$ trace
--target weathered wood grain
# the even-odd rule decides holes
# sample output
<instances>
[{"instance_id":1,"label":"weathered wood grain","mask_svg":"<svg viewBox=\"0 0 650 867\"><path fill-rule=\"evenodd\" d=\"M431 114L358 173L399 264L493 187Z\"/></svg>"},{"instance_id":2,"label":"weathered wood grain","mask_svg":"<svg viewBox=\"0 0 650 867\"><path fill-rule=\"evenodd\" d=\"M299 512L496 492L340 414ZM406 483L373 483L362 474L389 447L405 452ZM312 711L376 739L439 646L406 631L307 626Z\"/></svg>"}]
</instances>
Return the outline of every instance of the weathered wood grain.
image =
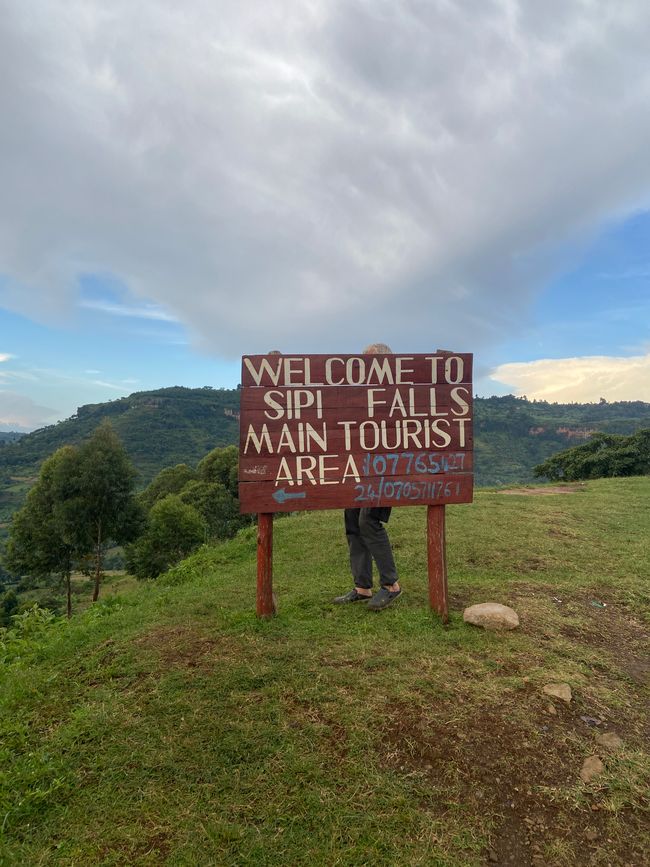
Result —
<instances>
[{"instance_id":1,"label":"weathered wood grain","mask_svg":"<svg viewBox=\"0 0 650 867\"><path fill-rule=\"evenodd\" d=\"M381 506L440 505L471 502L473 498L473 477L471 473L428 475L415 474L395 477L378 477L357 483L352 480L343 484L323 484L330 479L316 477L315 484L294 485L282 484L276 485L273 481L245 482L239 484L240 507L242 512L277 512Z\"/></svg>"},{"instance_id":2,"label":"weathered wood grain","mask_svg":"<svg viewBox=\"0 0 650 867\"><path fill-rule=\"evenodd\" d=\"M405 355L333 355L313 354L244 356L242 360L242 388L261 386L269 388L279 386L292 386L315 387L319 385L367 385L459 383L472 381L472 354L433 351L429 353Z\"/></svg>"},{"instance_id":3,"label":"weathered wood grain","mask_svg":"<svg viewBox=\"0 0 650 867\"><path fill-rule=\"evenodd\" d=\"M417 451L388 453L384 452L372 453L357 449L350 452L319 454L314 453L293 455L245 456L240 458L239 471L240 483L267 481L275 481L279 475L289 472L297 483L301 478L309 485L309 477L318 475L320 468L324 470L323 477L328 481L335 479L342 481L344 475L358 469L361 481L373 478L409 475L413 471L420 475L452 474L458 472L471 472L473 468L473 453L469 451Z\"/></svg>"}]
</instances>

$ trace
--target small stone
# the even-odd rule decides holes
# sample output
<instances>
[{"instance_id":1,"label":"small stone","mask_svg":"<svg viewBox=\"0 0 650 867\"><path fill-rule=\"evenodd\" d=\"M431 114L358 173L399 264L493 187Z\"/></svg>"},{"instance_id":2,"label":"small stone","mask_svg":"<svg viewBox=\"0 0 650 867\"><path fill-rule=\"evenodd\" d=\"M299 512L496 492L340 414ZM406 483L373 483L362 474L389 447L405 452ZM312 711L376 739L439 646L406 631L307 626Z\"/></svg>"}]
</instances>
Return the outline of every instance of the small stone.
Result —
<instances>
[{"instance_id":1,"label":"small stone","mask_svg":"<svg viewBox=\"0 0 650 867\"><path fill-rule=\"evenodd\" d=\"M598 837L598 832L595 830L590 828L585 831L585 836L587 840L591 842L595 841Z\"/></svg>"},{"instance_id":2,"label":"small stone","mask_svg":"<svg viewBox=\"0 0 650 867\"><path fill-rule=\"evenodd\" d=\"M572 694L571 687L566 683L553 683L543 686L543 692L547 695L558 698L568 703L570 703L572 699Z\"/></svg>"},{"instance_id":3,"label":"small stone","mask_svg":"<svg viewBox=\"0 0 650 867\"><path fill-rule=\"evenodd\" d=\"M620 749L623 745L623 740L618 735L613 732L605 732L597 737L596 741L599 745L612 750Z\"/></svg>"},{"instance_id":4,"label":"small stone","mask_svg":"<svg viewBox=\"0 0 650 867\"><path fill-rule=\"evenodd\" d=\"M551 715L557 715L558 713L557 709L555 707L552 703L549 703L546 708L547 712Z\"/></svg>"},{"instance_id":5,"label":"small stone","mask_svg":"<svg viewBox=\"0 0 650 867\"><path fill-rule=\"evenodd\" d=\"M511 608L498 603L487 602L473 605L465 609L463 613L463 620L467 623L481 627L490 630L510 630L519 627L519 618L516 612Z\"/></svg>"},{"instance_id":6,"label":"small stone","mask_svg":"<svg viewBox=\"0 0 650 867\"><path fill-rule=\"evenodd\" d=\"M584 760L580 775L581 780L585 783L589 783L594 778L603 772L605 768L599 757L595 756L590 756Z\"/></svg>"},{"instance_id":7,"label":"small stone","mask_svg":"<svg viewBox=\"0 0 650 867\"><path fill-rule=\"evenodd\" d=\"M488 855L488 860L492 863L498 863L499 860L497 852L493 849L490 849Z\"/></svg>"}]
</instances>

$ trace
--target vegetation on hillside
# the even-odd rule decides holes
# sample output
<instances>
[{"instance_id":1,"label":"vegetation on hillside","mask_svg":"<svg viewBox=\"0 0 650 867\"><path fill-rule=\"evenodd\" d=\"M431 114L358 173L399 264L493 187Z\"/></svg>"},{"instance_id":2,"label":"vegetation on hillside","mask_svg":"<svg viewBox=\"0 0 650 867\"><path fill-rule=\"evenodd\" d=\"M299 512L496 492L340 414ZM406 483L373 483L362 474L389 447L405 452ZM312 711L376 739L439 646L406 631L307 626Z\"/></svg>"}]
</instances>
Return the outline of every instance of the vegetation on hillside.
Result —
<instances>
[{"instance_id":1,"label":"vegetation on hillside","mask_svg":"<svg viewBox=\"0 0 650 867\"><path fill-rule=\"evenodd\" d=\"M105 419L109 419L140 475L138 484L144 488L162 469L182 464L196 465L212 448L237 444L239 436L239 390L173 387L149 392L141 392L109 402L81 407L70 419L27 435L0 450L0 525L24 498L24 488L37 474L43 460L60 446L81 443ZM630 434L640 428L650 427L650 404L639 401L591 404L552 404L541 401L530 401L509 395L504 397L476 398L474 402L475 468L477 485L499 485L533 480L532 468L569 444L583 441L595 432Z\"/></svg>"},{"instance_id":2,"label":"vegetation on hillside","mask_svg":"<svg viewBox=\"0 0 650 867\"><path fill-rule=\"evenodd\" d=\"M139 496L139 501L148 511L147 525L141 537L126 549L126 565L130 572L139 578L155 578L203 543L230 538L241 528L251 523L251 516L240 514L238 498L238 450L235 446L213 449L194 470L185 464L163 470Z\"/></svg>"},{"instance_id":3,"label":"vegetation on hillside","mask_svg":"<svg viewBox=\"0 0 650 867\"><path fill-rule=\"evenodd\" d=\"M534 472L537 477L544 477L550 480L576 480L650 474L650 428L641 430L630 436L599 434L595 435L582 445L560 452L534 468Z\"/></svg>"},{"instance_id":4,"label":"vegetation on hillside","mask_svg":"<svg viewBox=\"0 0 650 867\"><path fill-rule=\"evenodd\" d=\"M125 561L130 573L140 579L156 578L202 544L232 537L240 528L251 523L251 517L239 514L238 489L238 450L235 446L213 449L193 469L185 464L163 470L136 499L133 493L135 472L123 447L109 422L103 422L86 442L77 447L65 445L47 459L22 508L14 514L9 529L0 587L17 577L21 583L0 594L0 616L4 619L29 607L36 585L49 589L54 611L58 610L55 587L57 576L66 591L66 609L69 617L72 611L73 573L94 574L93 601L97 601L107 550L126 544ZM125 565L117 550L112 550L112 564Z\"/></svg>"},{"instance_id":5,"label":"vegetation on hillside","mask_svg":"<svg viewBox=\"0 0 650 867\"><path fill-rule=\"evenodd\" d=\"M0 448L1 448L8 443L16 442L25 434L17 432L0 431Z\"/></svg>"},{"instance_id":6,"label":"vegetation on hillside","mask_svg":"<svg viewBox=\"0 0 650 867\"><path fill-rule=\"evenodd\" d=\"M172 387L148 392L140 392L108 402L83 406L69 419L33 432L0 450L0 477L35 475L44 459L62 445L76 445L87 439L102 421L109 420L139 472L141 485L148 483L162 468L185 462L196 463L215 447L228 445L237 442L239 394L237 390Z\"/></svg>"},{"instance_id":7,"label":"vegetation on hillside","mask_svg":"<svg viewBox=\"0 0 650 867\"><path fill-rule=\"evenodd\" d=\"M38 480L27 496L26 504L12 517L4 566L10 573L48 580L53 573L60 576L66 586L67 612L71 616L71 576L73 569L94 573L93 602L98 599L106 551L111 544L122 544L136 538L141 524L141 514L133 495L135 472L120 441L108 423L103 423L80 447L66 446L58 450L44 463Z\"/></svg>"},{"instance_id":8,"label":"vegetation on hillside","mask_svg":"<svg viewBox=\"0 0 650 867\"><path fill-rule=\"evenodd\" d=\"M427 608L425 510L415 507L394 510L390 526L405 594L390 609L375 616L358 606L334 606L330 600L347 585L347 552L340 513L314 512L276 522L273 577L281 613L270 622L255 619L255 528L244 529L232 542L202 548L159 581L100 603L69 623L28 612L0 642L0 864L160 865L428 865L478 867L486 863L551 864L555 867L616 867L645 864L650 846L647 812L650 783L648 660L647 513L650 477L590 481L573 493L478 492L474 505L448 507L447 537L452 616L447 628ZM488 599L512 605L520 614L521 628L506 634L487 633L462 623L463 606ZM570 704L543 695L545 684L567 681L574 693ZM605 768L590 784L579 780L584 759L599 755ZM596 741L602 732L619 734L621 746L607 749Z\"/></svg>"}]
</instances>

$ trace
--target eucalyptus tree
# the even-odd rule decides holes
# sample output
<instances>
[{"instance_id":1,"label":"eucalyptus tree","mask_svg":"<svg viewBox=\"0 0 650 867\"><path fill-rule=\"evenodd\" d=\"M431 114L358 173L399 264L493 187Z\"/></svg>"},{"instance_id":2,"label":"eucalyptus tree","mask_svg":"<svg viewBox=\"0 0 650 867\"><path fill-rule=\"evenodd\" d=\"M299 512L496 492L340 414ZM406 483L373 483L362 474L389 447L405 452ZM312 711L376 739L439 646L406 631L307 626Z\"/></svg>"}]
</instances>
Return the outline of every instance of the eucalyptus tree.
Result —
<instances>
[{"instance_id":1,"label":"eucalyptus tree","mask_svg":"<svg viewBox=\"0 0 650 867\"><path fill-rule=\"evenodd\" d=\"M58 475L62 500L59 506L70 542L77 556L91 559L94 579L92 600L97 602L103 573L103 562L107 547L111 544L123 544L133 540L142 528L142 511L136 502L134 495L136 472L121 442L109 423L104 421L87 441L77 448L67 461L61 463Z\"/></svg>"},{"instance_id":2,"label":"eucalyptus tree","mask_svg":"<svg viewBox=\"0 0 650 867\"><path fill-rule=\"evenodd\" d=\"M38 480L28 494L25 504L14 516L9 530L5 566L12 573L43 579L57 574L65 584L67 603L67 617L72 614L71 577L75 560L75 549L72 528L67 525L67 516L62 508L63 500L61 480L75 453L75 448L67 446L58 450L43 463Z\"/></svg>"}]
</instances>

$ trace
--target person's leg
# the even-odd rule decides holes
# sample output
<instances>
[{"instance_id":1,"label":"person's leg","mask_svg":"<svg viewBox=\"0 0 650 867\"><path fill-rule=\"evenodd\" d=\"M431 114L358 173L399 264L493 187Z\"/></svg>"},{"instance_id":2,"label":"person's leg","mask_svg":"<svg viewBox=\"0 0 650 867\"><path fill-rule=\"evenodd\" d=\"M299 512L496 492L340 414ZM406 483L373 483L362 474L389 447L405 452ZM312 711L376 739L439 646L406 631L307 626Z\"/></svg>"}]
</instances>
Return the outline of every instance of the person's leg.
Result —
<instances>
[{"instance_id":1,"label":"person's leg","mask_svg":"<svg viewBox=\"0 0 650 867\"><path fill-rule=\"evenodd\" d=\"M344 514L345 528L350 560L350 565L355 587L364 595L370 595L372 587L372 559L370 551L361 533L360 524L360 509L345 509Z\"/></svg>"},{"instance_id":2,"label":"person's leg","mask_svg":"<svg viewBox=\"0 0 650 867\"><path fill-rule=\"evenodd\" d=\"M360 510L358 521L360 536L375 562L379 571L381 586L393 591L399 589L397 571L392 550L387 532L377 514L378 510L365 508Z\"/></svg>"}]
</instances>

